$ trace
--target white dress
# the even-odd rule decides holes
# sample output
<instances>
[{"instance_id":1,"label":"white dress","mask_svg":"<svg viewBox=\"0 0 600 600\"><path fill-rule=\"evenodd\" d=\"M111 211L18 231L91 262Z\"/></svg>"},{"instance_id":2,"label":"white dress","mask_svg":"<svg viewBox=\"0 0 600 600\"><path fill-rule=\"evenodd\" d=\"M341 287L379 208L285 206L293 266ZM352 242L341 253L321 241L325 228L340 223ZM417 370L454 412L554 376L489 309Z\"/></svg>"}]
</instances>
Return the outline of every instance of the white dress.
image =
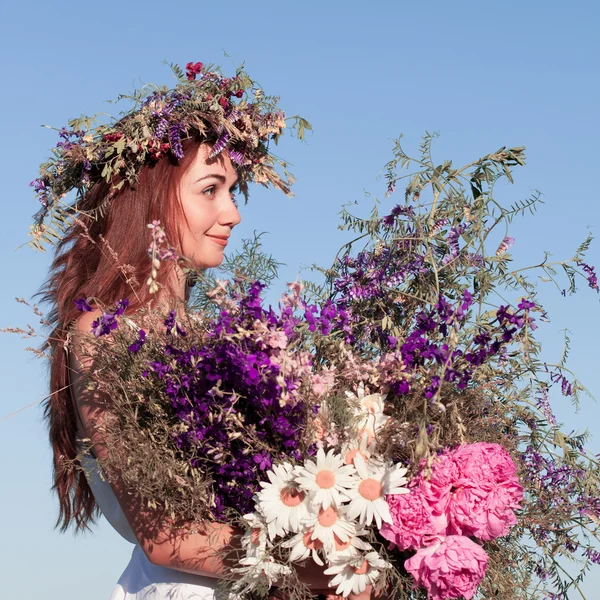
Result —
<instances>
[{"instance_id":1,"label":"white dress","mask_svg":"<svg viewBox=\"0 0 600 600\"><path fill-rule=\"evenodd\" d=\"M134 545L131 560L119 580L109 600L215 600L214 589L218 579L193 575L180 571L154 565L149 561L139 544L107 480L101 476L98 464L91 455L85 455L81 462L92 491L103 515L114 529L126 540Z\"/></svg>"}]
</instances>

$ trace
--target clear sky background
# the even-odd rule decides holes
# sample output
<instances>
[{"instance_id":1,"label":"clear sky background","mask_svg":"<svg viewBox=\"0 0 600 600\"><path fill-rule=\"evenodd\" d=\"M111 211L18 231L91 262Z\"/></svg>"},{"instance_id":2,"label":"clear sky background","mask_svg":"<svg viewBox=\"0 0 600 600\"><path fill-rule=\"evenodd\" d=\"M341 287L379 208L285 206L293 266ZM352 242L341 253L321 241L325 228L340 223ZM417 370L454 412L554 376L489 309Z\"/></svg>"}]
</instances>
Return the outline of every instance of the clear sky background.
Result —
<instances>
[{"instance_id":1,"label":"clear sky background","mask_svg":"<svg viewBox=\"0 0 600 600\"><path fill-rule=\"evenodd\" d=\"M279 153L291 161L297 180L294 200L263 189L252 190L251 203L242 208L243 221L236 232L237 240L266 230L265 247L284 263L282 280L311 275L302 268L315 262L328 266L344 236L336 229L340 204L364 198L365 189L383 198L385 182L376 176L391 156L392 140L403 132L407 149L415 152L424 131L440 131L433 156L462 164L504 146L527 145L528 166L515 173L516 185L500 187L500 198L508 203L524 198L536 187L544 193L546 204L536 216L515 223L515 265L526 265L540 259L545 248L557 258L569 258L590 228L598 233L600 214L595 183L598 179L600 14L598 2L515 1L360 1L240 2L164 1L38 2L6 2L0 10L0 52L2 67L0 170L2 177L0 327L36 324L27 308L14 302L14 296L31 297L43 280L51 257L23 247L32 215L38 208L28 186L57 137L40 124L59 126L82 113L116 110L105 102L143 82L172 83L170 72L161 60L217 62L231 75L235 68L223 54L226 50L235 65L245 60L247 71L269 93L279 94L287 115L302 114L314 127L305 144L284 139ZM0 421L0 553L1 597L13 600L106 600L128 559L132 547L101 521L92 534L76 537L53 530L57 504L50 492L50 452L39 403ZM548 362L560 358L562 329L570 328L573 348L569 363L596 397L600 396L598 369L599 297L588 288L568 299L547 285L543 297L553 320L540 330ZM23 350L30 343L0 334L1 418L46 395L46 367ZM555 396L552 404L567 430L590 428L592 451L600 452L600 411L596 403L585 399L578 414L562 396ZM594 570L583 587L589 600L600 598L600 568ZM590 263L600 264L599 243L589 252Z\"/></svg>"}]
</instances>

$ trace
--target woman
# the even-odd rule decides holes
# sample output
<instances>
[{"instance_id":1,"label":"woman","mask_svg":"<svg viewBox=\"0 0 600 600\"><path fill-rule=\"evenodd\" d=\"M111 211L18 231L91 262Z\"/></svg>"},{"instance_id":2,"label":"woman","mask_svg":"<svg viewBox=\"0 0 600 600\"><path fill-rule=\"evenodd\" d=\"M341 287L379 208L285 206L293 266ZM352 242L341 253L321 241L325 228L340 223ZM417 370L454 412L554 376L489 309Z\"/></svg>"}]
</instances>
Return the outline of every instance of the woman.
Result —
<instances>
[{"instance_id":1,"label":"woman","mask_svg":"<svg viewBox=\"0 0 600 600\"><path fill-rule=\"evenodd\" d=\"M100 476L96 460L107 455L99 426L102 422L107 401L86 387L86 371L91 365L70 341L84 339L100 313L98 308L81 314L74 303L79 298L94 298L106 306L128 297L128 316L143 307L183 307L187 298L185 275L176 262L165 261L156 275L159 291L152 297L146 282L153 266L147 255L148 224L158 219L177 251L199 269L219 266L233 228L241 221L233 193L237 186L246 195L248 181L270 184L289 193L288 183L278 176L273 166L279 162L268 152L268 140L278 136L285 125L284 117L241 70L228 79L198 63L188 63L186 77L174 67L180 83L175 89L138 97L134 109L114 125L92 128L91 120L78 120L70 131L61 130L54 161L42 165L40 177L33 183L43 205L33 231L35 245L54 236L59 240L49 279L42 293L52 306L51 317L54 329L47 342L52 354L50 382L51 394L46 410L54 456L54 488L61 504L58 523L63 531L73 524L79 530L87 527L99 509L123 537L135 544L132 559L111 596L111 600L213 598L217 580L224 572L223 556L228 548L237 546L236 531L227 525L208 523L199 531L185 527L170 527L115 475L109 482ZM315 590L327 588L327 577L308 569L303 578ZM77 191L76 203L67 207L61 197L74 187ZM91 439L92 453L80 456L80 439ZM70 224L61 235L52 225L70 218Z\"/></svg>"}]
</instances>

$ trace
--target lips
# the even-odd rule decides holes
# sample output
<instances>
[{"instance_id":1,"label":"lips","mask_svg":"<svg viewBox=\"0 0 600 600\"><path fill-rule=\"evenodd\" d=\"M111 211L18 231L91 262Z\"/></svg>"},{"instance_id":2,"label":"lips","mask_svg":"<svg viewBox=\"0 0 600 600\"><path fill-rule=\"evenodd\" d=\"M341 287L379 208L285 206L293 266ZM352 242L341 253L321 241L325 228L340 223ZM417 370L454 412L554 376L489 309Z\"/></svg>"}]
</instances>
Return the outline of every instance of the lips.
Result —
<instances>
[{"instance_id":1,"label":"lips","mask_svg":"<svg viewBox=\"0 0 600 600\"><path fill-rule=\"evenodd\" d=\"M211 240L218 244L222 246L226 246L228 242L228 236L221 236L207 235Z\"/></svg>"}]
</instances>

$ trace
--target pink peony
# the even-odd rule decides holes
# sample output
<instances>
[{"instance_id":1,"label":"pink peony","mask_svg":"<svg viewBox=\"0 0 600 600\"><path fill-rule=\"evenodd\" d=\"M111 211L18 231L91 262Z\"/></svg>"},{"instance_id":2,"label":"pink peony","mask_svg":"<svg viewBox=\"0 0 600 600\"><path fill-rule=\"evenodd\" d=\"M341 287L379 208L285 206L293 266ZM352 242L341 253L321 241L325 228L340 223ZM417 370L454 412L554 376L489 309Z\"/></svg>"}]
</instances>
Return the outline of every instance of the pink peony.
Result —
<instances>
[{"instance_id":1,"label":"pink peony","mask_svg":"<svg viewBox=\"0 0 600 600\"><path fill-rule=\"evenodd\" d=\"M446 533L447 521L445 514L434 514L432 508L425 498L421 485L417 483L408 494L386 496L386 501L389 507L392 520L392 524L384 523L380 531L383 536L397 546L401 550L418 549L425 545L429 536Z\"/></svg>"},{"instance_id":2,"label":"pink peony","mask_svg":"<svg viewBox=\"0 0 600 600\"><path fill-rule=\"evenodd\" d=\"M450 524L450 532L470 536L474 536L482 540L488 540L508 535L510 528L516 524L516 517L512 509L518 508L523 495L522 487L516 482L507 482L501 485L495 484L480 486L471 486L467 483L452 495L452 499L448 506L448 512Z\"/></svg>"},{"instance_id":3,"label":"pink peony","mask_svg":"<svg viewBox=\"0 0 600 600\"><path fill-rule=\"evenodd\" d=\"M516 467L507 451L501 445L488 443L475 443L461 446L447 455L457 467L457 478L453 483L448 502L446 506L450 523L449 532L488 540L507 535L510 529L517 521L513 511L519 508L523 497L523 490L516 473Z\"/></svg>"},{"instance_id":4,"label":"pink peony","mask_svg":"<svg viewBox=\"0 0 600 600\"><path fill-rule=\"evenodd\" d=\"M479 442L460 446L450 453L451 458L458 468L462 477L475 482L485 482L494 481L498 483L516 478L517 469L508 452L499 444Z\"/></svg>"},{"instance_id":5,"label":"pink peony","mask_svg":"<svg viewBox=\"0 0 600 600\"><path fill-rule=\"evenodd\" d=\"M469 600L474 596L480 583L484 576L488 560L488 556L482 548L465 536L448 536L439 538L436 542L431 545L421 549L412 557L405 562L405 568L414 577L416 586L426 588L428 595L428 600L444 600L458 598Z\"/></svg>"},{"instance_id":6,"label":"pink peony","mask_svg":"<svg viewBox=\"0 0 600 600\"><path fill-rule=\"evenodd\" d=\"M444 514L452 491L456 480L461 476L458 467L452 459L452 454L447 452L438 456L432 466L432 471L429 478L421 483L422 492L436 514Z\"/></svg>"}]
</instances>

